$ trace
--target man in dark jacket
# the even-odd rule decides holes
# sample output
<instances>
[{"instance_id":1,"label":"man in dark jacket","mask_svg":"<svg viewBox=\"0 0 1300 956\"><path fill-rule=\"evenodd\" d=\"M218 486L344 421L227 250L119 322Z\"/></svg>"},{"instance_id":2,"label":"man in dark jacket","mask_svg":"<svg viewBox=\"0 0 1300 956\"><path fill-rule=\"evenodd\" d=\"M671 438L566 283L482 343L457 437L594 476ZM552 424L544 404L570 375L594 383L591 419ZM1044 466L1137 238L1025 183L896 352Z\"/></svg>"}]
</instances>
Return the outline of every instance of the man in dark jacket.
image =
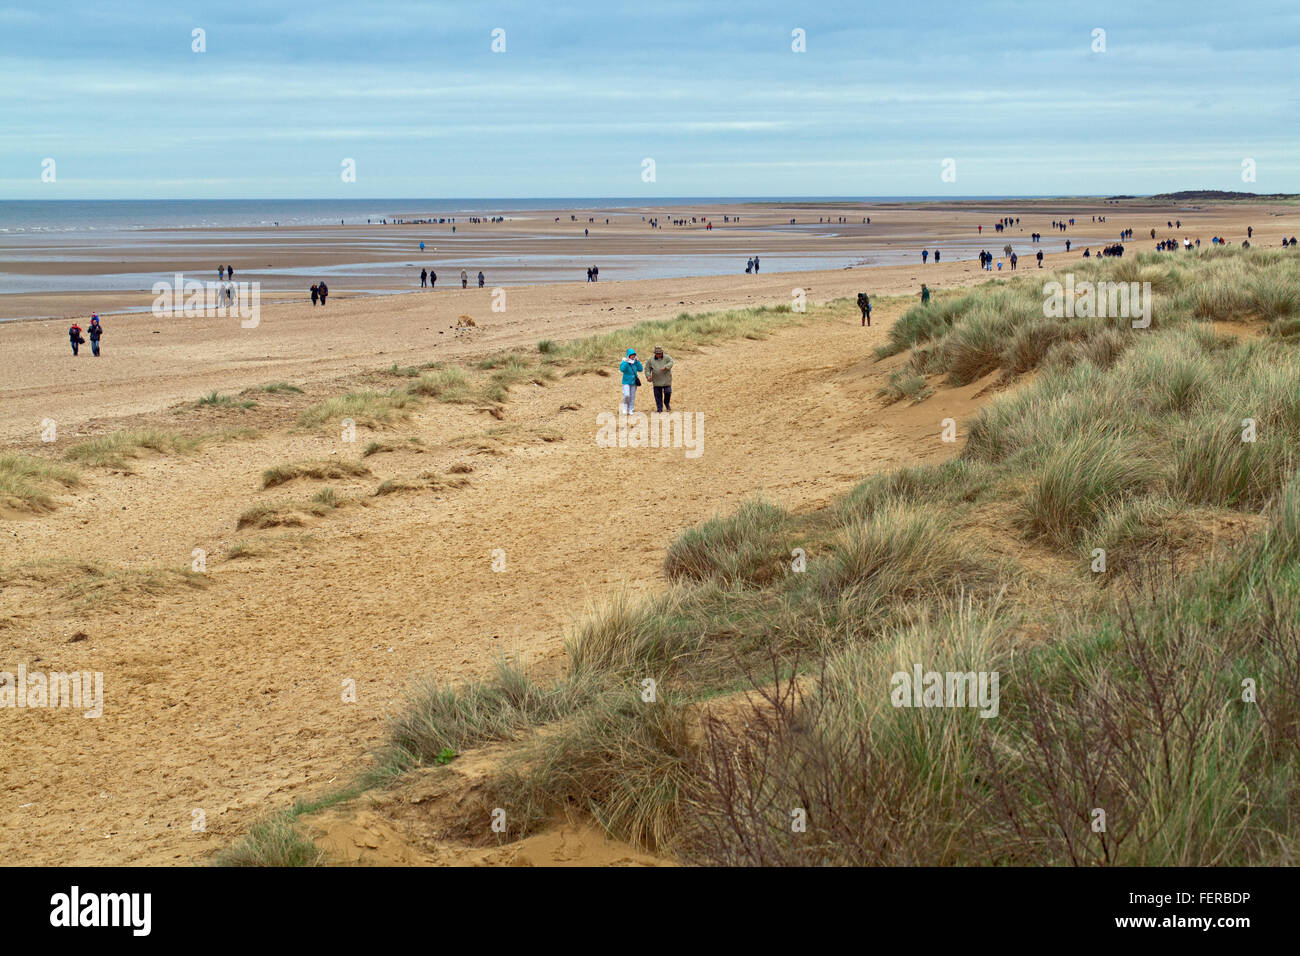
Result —
<instances>
[{"instance_id":1,"label":"man in dark jacket","mask_svg":"<svg viewBox=\"0 0 1300 956\"><path fill-rule=\"evenodd\" d=\"M653 357L643 365L647 380L653 387L653 392L658 412L671 411L672 375L673 360L665 354L662 347L656 346L653 351Z\"/></svg>"},{"instance_id":2,"label":"man in dark jacket","mask_svg":"<svg viewBox=\"0 0 1300 956\"><path fill-rule=\"evenodd\" d=\"M102 334L102 328L97 314L92 314L92 318L87 333L92 348L92 352L95 357L100 357L100 338Z\"/></svg>"},{"instance_id":3,"label":"man in dark jacket","mask_svg":"<svg viewBox=\"0 0 1300 956\"><path fill-rule=\"evenodd\" d=\"M867 293L858 293L857 298L857 304L861 311L862 315L862 326L866 327L870 325L871 304Z\"/></svg>"},{"instance_id":4,"label":"man in dark jacket","mask_svg":"<svg viewBox=\"0 0 1300 956\"><path fill-rule=\"evenodd\" d=\"M79 345L85 342L80 326L75 323L70 327L69 332L70 343L74 356L79 355Z\"/></svg>"},{"instance_id":5,"label":"man in dark jacket","mask_svg":"<svg viewBox=\"0 0 1300 956\"><path fill-rule=\"evenodd\" d=\"M320 303L322 307L326 305L326 300L328 293L328 288L325 282L323 281L319 283L318 292Z\"/></svg>"}]
</instances>

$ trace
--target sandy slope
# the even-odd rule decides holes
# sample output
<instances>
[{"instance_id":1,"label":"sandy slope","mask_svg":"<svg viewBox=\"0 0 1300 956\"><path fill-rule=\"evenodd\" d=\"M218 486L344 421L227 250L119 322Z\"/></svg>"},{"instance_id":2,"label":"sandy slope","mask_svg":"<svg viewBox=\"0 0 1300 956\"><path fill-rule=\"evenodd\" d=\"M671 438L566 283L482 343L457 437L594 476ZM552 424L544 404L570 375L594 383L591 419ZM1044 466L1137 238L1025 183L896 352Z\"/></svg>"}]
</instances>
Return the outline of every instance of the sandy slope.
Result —
<instances>
[{"instance_id":1,"label":"sandy slope","mask_svg":"<svg viewBox=\"0 0 1300 956\"><path fill-rule=\"evenodd\" d=\"M663 549L680 530L759 491L801 509L826 500L876 469L941 456L953 448L938 441L940 417L967 418L975 402L968 388L918 407L881 410L873 394L880 375L866 358L891 315L864 331L854 316L815 320L765 341L742 341L679 359L677 408L705 413L704 453L688 460L681 449L606 449L595 446L595 412L615 407L614 381L590 375L519 387L502 423L463 407L427 404L392 435L423 437L429 452L372 455L373 477L258 490L261 469L287 460L359 454L330 435L273 431L259 439L218 445L190 458L145 458L130 475L97 472L53 514L7 524L7 565L64 554L100 567L187 566L194 548L206 549L210 585L79 609L53 585L10 585L0 592L6 667L102 670L107 684L105 717L92 721L65 711L8 711L0 765L0 854L33 863L188 862L226 843L261 814L346 780L375 742L411 676L429 672L447 680L485 671L500 652L543 662L561 651L564 630L587 605L625 586L638 592L661 587ZM345 495L368 495L382 479L446 470L460 461L472 464L468 487L376 497L277 536L285 543L262 557L226 559L229 544L265 533L234 530L237 515L257 500L305 497L326 483ZM458 436L509 427L495 455L454 446ZM345 678L359 686L356 704L340 701ZM490 570L494 547L508 555L505 574ZM189 829L195 809L207 812L206 834ZM562 441L541 442L534 432L558 427Z\"/></svg>"}]
</instances>

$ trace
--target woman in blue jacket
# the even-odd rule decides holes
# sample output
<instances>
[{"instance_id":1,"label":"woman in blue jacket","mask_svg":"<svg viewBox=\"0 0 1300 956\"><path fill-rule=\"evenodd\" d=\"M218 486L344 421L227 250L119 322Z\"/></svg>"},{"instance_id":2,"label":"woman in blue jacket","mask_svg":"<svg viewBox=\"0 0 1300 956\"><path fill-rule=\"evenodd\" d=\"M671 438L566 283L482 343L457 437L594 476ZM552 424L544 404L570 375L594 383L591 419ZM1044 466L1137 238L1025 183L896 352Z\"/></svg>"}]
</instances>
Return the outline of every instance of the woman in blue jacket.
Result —
<instances>
[{"instance_id":1,"label":"woman in blue jacket","mask_svg":"<svg viewBox=\"0 0 1300 956\"><path fill-rule=\"evenodd\" d=\"M635 349L629 348L626 354L626 358L620 363L620 370L622 374L622 402L619 413L628 414L633 414L636 390L640 382L638 374L643 368L642 363L637 359Z\"/></svg>"}]
</instances>

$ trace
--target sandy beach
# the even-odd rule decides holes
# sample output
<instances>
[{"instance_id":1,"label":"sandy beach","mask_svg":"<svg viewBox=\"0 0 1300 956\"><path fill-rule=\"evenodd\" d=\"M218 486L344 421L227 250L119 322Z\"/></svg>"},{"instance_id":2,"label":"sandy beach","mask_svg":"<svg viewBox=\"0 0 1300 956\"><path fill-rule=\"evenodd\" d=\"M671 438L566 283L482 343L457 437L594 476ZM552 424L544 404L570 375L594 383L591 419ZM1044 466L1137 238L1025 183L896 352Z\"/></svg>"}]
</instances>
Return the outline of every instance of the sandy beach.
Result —
<instances>
[{"instance_id":1,"label":"sandy beach","mask_svg":"<svg viewBox=\"0 0 1300 956\"><path fill-rule=\"evenodd\" d=\"M558 661L568 629L592 603L664 589L663 548L682 530L759 492L795 511L815 507L882 468L943 459L955 449L937 440L940 419L953 417L960 433L992 392L991 380L946 390L921 407L885 406L874 395L894 365L874 362L872 352L924 283L937 292L995 279L968 258L921 265L920 247L1023 248L1018 272L1037 269L1026 237L1060 215L1109 217L1097 234L1136 229L1133 251L1150 248L1149 230L1179 215L1185 235L1241 241L1249 224L1264 246L1300 230L1295 206L1223 205L1188 212L1164 205L1056 202L865 210L743 208L737 230L643 230L639 220L614 223L589 255L694 255L702 243L740 260L735 274L689 277L507 284L504 311L492 311L493 287L360 296L342 282L324 309L303 300L266 303L256 329L235 320L110 313L146 302L145 294L1 296L0 315L35 309L61 318L0 322L3 409L0 428L7 449L55 458L72 443L129 427L230 434L189 454L141 456L124 467L93 467L45 513L0 510L0 627L5 669L103 671L105 715L90 721L73 712L10 712L0 754L0 858L35 864L183 864L202 861L267 813L347 780L377 743L411 679L430 674L447 681L483 674L502 653L545 667ZM539 339L564 340L690 312L791 304L802 289L810 311L762 340L740 339L677 356L678 407L707 415L707 451L694 461L666 448L633 467L593 442L595 414L616 407L616 379L588 373L516 385L496 413L471 405L421 404L387 425L360 428L355 445L298 423L305 407L353 389L388 389L401 382L387 369L436 362L460 366L505 350L535 351ZM261 260L294 268L366 259L360 226L317 230L311 252L267 242ZM896 248L918 251L911 263L744 275L746 254L885 255ZM329 485L351 503L332 514L269 530L238 527L249 506L307 496ZM285 461L354 461L362 469L346 478L263 487L262 472ZM91 301L105 316L104 356L70 355L64 315L84 312ZM837 237L784 237L770 228L790 218L872 215L872 235L849 223ZM211 270L209 262L247 260L218 236L211 257L130 260L127 271ZM201 582L138 583L160 570L191 568L197 548L205 556ZM508 225L485 224L456 234L499 253ZM880 301L871 328L863 329L852 303L824 306L860 291ZM586 247L553 222L555 238L522 240L577 257ZM378 487L434 473L444 478L410 493L380 493ZM77 583L98 574L120 585L89 602ZM249 398L246 406L202 408L197 399L211 392ZM1016 233L990 237L994 215L1022 216ZM1046 255L1048 268L1079 259L1077 250ZM359 456L370 440L396 444L389 453ZM493 571L493 550L505 549L508 571ZM356 682L356 702L340 700L344 681ZM259 392L270 383L286 383L301 391ZM688 210L717 220L733 210ZM41 440L52 421L57 441Z\"/></svg>"}]
</instances>

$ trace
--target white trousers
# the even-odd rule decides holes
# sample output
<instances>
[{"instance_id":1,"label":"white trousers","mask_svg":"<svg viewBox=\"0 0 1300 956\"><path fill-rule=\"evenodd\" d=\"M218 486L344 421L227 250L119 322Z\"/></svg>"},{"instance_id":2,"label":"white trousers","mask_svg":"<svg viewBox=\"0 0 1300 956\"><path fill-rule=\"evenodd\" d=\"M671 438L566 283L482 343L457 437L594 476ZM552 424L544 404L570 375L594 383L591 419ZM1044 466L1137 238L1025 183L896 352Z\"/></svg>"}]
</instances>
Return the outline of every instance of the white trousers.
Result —
<instances>
[{"instance_id":1,"label":"white trousers","mask_svg":"<svg viewBox=\"0 0 1300 956\"><path fill-rule=\"evenodd\" d=\"M633 384L624 384L622 387L622 400L620 408L620 413L631 414L634 412L634 404L637 385Z\"/></svg>"}]
</instances>

